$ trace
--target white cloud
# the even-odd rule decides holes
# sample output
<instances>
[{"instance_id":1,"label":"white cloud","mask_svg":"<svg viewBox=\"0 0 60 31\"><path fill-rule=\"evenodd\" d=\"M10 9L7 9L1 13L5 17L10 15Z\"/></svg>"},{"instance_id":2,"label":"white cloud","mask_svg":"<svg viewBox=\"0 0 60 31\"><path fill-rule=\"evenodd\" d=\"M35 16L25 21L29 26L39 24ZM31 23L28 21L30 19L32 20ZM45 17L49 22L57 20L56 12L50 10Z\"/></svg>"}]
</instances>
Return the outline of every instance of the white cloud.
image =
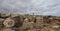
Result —
<instances>
[{"instance_id":1,"label":"white cloud","mask_svg":"<svg viewBox=\"0 0 60 31\"><path fill-rule=\"evenodd\" d=\"M60 11L59 13L60 9L60 0L0 0L0 13L21 13L25 14L26 13L30 14L34 13L40 15L40 14L45 15L59 15Z\"/></svg>"}]
</instances>

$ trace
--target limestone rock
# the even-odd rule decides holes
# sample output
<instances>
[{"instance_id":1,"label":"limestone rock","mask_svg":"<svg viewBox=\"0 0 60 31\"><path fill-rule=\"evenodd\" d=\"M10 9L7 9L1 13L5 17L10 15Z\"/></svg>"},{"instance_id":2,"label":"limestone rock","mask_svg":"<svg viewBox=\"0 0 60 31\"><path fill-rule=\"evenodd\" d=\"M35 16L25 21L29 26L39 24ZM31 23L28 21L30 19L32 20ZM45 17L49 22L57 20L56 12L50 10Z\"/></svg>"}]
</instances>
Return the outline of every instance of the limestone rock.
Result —
<instances>
[{"instance_id":1,"label":"limestone rock","mask_svg":"<svg viewBox=\"0 0 60 31\"><path fill-rule=\"evenodd\" d=\"M15 21L13 19L9 18L7 18L3 23L5 27L13 27L15 23Z\"/></svg>"}]
</instances>

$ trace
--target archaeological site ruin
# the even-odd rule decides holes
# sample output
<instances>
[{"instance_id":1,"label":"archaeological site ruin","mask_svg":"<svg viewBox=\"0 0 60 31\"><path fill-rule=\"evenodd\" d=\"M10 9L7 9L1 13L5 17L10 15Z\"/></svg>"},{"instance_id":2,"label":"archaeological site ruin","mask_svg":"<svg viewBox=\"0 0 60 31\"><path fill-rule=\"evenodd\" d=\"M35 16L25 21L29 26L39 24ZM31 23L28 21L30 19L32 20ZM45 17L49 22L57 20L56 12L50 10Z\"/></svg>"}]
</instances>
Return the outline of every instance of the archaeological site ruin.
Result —
<instances>
[{"instance_id":1,"label":"archaeological site ruin","mask_svg":"<svg viewBox=\"0 0 60 31\"><path fill-rule=\"evenodd\" d=\"M49 16L37 15L27 15L29 14L25 15L15 14L0 14L0 31L60 31L60 16Z\"/></svg>"}]
</instances>

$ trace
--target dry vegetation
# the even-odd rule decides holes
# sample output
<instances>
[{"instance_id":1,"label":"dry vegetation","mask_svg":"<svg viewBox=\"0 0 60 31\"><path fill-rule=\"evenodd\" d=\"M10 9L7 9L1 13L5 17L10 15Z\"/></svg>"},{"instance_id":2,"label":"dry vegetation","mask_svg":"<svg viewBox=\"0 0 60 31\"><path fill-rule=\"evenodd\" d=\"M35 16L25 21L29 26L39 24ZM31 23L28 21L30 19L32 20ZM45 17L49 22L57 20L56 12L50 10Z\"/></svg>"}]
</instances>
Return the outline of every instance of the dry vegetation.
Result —
<instances>
[{"instance_id":1,"label":"dry vegetation","mask_svg":"<svg viewBox=\"0 0 60 31\"><path fill-rule=\"evenodd\" d=\"M60 31L60 16L46 16L34 15L25 15L13 14L0 14L0 31Z\"/></svg>"}]
</instances>

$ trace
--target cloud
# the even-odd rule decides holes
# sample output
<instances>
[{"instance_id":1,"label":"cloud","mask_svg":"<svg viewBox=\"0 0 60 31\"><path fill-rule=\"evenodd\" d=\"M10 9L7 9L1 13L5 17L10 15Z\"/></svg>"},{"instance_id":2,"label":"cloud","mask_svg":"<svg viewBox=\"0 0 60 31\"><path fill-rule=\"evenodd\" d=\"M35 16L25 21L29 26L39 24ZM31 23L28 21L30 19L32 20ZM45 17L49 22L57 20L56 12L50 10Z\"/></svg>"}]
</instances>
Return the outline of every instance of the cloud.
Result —
<instances>
[{"instance_id":1,"label":"cloud","mask_svg":"<svg viewBox=\"0 0 60 31\"><path fill-rule=\"evenodd\" d=\"M60 14L59 10L60 12L60 0L0 0L0 13L18 13L27 14L31 14L35 13L37 15L59 15Z\"/></svg>"}]
</instances>

